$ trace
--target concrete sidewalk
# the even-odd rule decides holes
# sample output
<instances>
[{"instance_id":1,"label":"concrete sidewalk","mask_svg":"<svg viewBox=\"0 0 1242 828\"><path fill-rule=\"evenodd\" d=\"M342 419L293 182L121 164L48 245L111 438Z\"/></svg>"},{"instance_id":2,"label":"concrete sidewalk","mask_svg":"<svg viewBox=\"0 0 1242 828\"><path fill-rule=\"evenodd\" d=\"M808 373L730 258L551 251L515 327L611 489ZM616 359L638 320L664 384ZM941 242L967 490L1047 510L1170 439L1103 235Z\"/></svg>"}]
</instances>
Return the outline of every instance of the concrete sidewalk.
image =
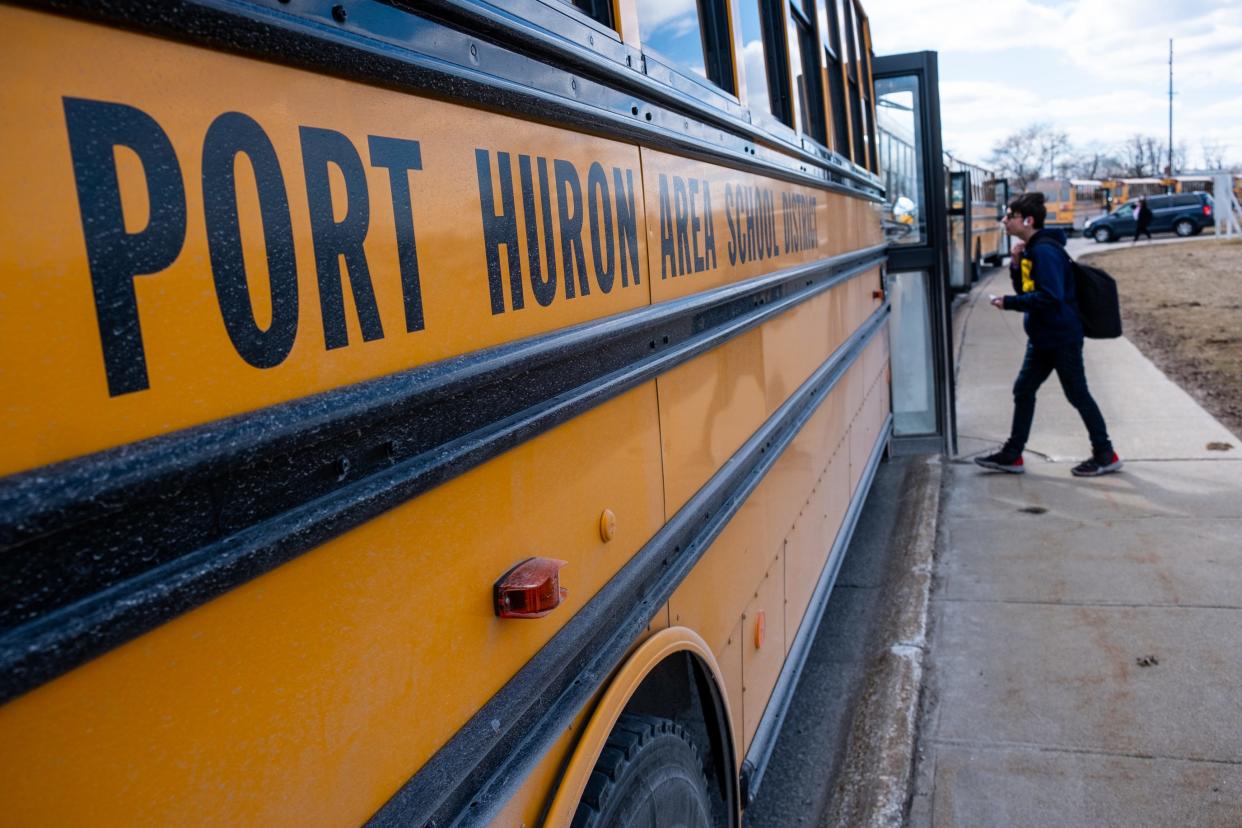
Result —
<instances>
[{"instance_id":1,"label":"concrete sidewalk","mask_svg":"<svg viewBox=\"0 0 1242 828\"><path fill-rule=\"evenodd\" d=\"M1124 340L1087 342L1087 377L1126 467L1118 474L1087 481L1071 477L1070 468L1089 454L1085 429L1053 378L1041 390L1023 476L983 472L970 459L999 445L1008 433L1012 408L1011 387L1026 347L1020 316L988 307L986 293L1009 293L1007 274L999 270L975 290L963 311L957 405L961 455L947 469L931 607L932 626L910 826L1242 826L1242 443ZM1228 452L1207 448L1211 443L1232 445Z\"/></svg>"}]
</instances>

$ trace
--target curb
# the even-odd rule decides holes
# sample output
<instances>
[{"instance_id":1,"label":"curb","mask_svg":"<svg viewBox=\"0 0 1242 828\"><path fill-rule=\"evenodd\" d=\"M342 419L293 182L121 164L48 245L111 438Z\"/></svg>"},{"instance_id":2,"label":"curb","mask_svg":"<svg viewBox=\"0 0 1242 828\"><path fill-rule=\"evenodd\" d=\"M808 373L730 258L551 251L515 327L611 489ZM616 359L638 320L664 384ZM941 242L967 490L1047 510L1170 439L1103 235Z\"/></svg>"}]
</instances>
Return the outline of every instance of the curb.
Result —
<instances>
[{"instance_id":1,"label":"curb","mask_svg":"<svg viewBox=\"0 0 1242 828\"><path fill-rule=\"evenodd\" d=\"M927 645L927 628L932 569L939 521L940 501L945 465L938 455L912 465L899 495L899 522L894 528L892 544L905 551L896 555L895 578L887 584L886 599L890 608L883 622L883 649L876 655L860 698L848 738L840 778L820 825L830 828L898 828L903 825L911 797L919 707Z\"/></svg>"}]
</instances>

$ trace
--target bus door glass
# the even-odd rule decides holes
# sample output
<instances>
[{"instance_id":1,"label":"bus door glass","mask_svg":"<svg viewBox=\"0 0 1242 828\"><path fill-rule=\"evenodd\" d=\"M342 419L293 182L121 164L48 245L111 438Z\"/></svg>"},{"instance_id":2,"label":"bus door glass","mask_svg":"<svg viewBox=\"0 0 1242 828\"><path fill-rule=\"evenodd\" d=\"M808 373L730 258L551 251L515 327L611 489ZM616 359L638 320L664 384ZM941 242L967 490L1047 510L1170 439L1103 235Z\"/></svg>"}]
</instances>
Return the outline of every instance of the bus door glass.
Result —
<instances>
[{"instance_id":1,"label":"bus door glass","mask_svg":"<svg viewBox=\"0 0 1242 828\"><path fill-rule=\"evenodd\" d=\"M887 243L902 245L918 245L926 242L926 216L924 170L919 160L923 152L920 124L921 116L919 105L919 77L911 75L892 78L876 78L876 109L881 171L886 186L885 234Z\"/></svg>"},{"instance_id":2,"label":"bus door glass","mask_svg":"<svg viewBox=\"0 0 1242 828\"><path fill-rule=\"evenodd\" d=\"M876 115L881 172L886 188L885 232L889 247L889 265L886 284L892 306L891 340L892 400L894 423L894 454L955 451L953 392L949 369L948 280L946 188L940 133L936 53L922 52L877 58L874 64ZM968 200L969 180L961 181L963 203Z\"/></svg>"},{"instance_id":3,"label":"bus door glass","mask_svg":"<svg viewBox=\"0 0 1242 828\"><path fill-rule=\"evenodd\" d=\"M948 211L950 226L950 260L949 283L952 288L963 290L969 286L971 279L970 264L972 259L970 247L972 235L971 187L970 174L968 170L949 171Z\"/></svg>"}]
</instances>

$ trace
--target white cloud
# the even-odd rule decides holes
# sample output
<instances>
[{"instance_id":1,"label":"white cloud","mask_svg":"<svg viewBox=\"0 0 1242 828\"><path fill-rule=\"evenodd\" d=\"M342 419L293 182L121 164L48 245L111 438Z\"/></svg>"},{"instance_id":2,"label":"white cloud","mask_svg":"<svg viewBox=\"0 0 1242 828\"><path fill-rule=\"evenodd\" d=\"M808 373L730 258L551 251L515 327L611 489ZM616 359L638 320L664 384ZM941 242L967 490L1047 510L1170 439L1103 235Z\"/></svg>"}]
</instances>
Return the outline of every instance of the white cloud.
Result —
<instances>
[{"instance_id":1,"label":"white cloud","mask_svg":"<svg viewBox=\"0 0 1242 828\"><path fill-rule=\"evenodd\" d=\"M643 28L647 31L653 31L678 18L689 16L697 20L698 10L696 0L637 0L637 12Z\"/></svg>"},{"instance_id":2,"label":"white cloud","mask_svg":"<svg viewBox=\"0 0 1242 828\"><path fill-rule=\"evenodd\" d=\"M1034 121L1047 121L1066 131L1075 144L1116 144L1136 132L1164 138L1167 133L1168 42L1174 38L1174 144L1187 144L1194 165L1204 139L1228 146L1226 157L1242 163L1242 0L1129 0L1120 4L1113 0L994 0L949 0L912 4L905 0L869 0L866 4L877 54L927 50L940 51L941 103L945 145L968 159L982 160L998 139Z\"/></svg>"},{"instance_id":3,"label":"white cloud","mask_svg":"<svg viewBox=\"0 0 1242 828\"><path fill-rule=\"evenodd\" d=\"M1051 10L1037 6L1027 0L997 0L990 2L975 0L942 0L914 5L905 0L872 0L864 5L871 21L873 44L878 54L934 49L941 51L1002 51L1031 45L1031 28L1033 23L1044 25L1055 21L1057 14Z\"/></svg>"}]
</instances>

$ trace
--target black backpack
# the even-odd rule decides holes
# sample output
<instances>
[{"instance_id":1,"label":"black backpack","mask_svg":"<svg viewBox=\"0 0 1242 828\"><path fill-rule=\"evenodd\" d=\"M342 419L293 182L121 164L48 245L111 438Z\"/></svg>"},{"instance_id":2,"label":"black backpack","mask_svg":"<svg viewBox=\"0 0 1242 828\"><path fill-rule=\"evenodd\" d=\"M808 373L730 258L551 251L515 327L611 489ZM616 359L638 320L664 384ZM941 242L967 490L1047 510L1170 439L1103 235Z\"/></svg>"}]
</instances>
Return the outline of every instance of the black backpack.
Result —
<instances>
[{"instance_id":1,"label":"black backpack","mask_svg":"<svg viewBox=\"0 0 1242 828\"><path fill-rule=\"evenodd\" d=\"M1086 337L1098 339L1116 338L1122 336L1122 326L1116 281L1102 269L1069 259L1076 289L1078 311Z\"/></svg>"},{"instance_id":2,"label":"black backpack","mask_svg":"<svg viewBox=\"0 0 1242 828\"><path fill-rule=\"evenodd\" d=\"M1123 335L1118 293L1115 280L1104 270L1090 265L1082 264L1072 259L1062 246L1056 245L1067 258L1075 284L1077 310L1086 338L1101 339L1117 338Z\"/></svg>"}]
</instances>

